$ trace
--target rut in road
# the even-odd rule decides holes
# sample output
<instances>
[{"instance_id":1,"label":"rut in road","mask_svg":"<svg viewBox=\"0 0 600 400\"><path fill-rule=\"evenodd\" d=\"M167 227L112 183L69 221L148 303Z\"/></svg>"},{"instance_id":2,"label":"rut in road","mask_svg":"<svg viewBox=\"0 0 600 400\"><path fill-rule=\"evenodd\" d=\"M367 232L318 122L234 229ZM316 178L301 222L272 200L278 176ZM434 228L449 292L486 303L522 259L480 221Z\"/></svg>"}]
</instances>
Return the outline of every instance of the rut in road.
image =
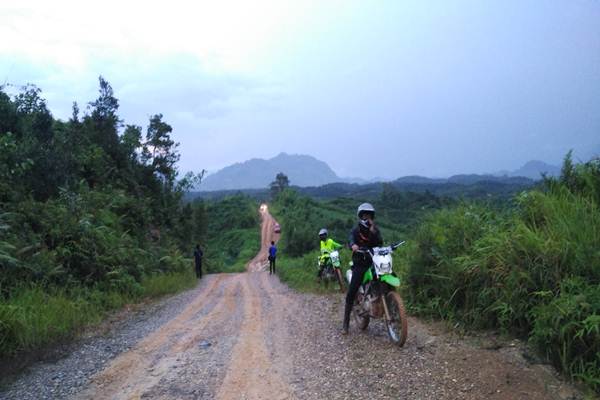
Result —
<instances>
[{"instance_id":1,"label":"rut in road","mask_svg":"<svg viewBox=\"0 0 600 400\"><path fill-rule=\"evenodd\" d=\"M134 349L115 358L108 367L93 377L91 385L75 397L85 399L187 398L250 399L293 399L292 390L280 375L267 347L264 321L282 313L270 309L267 316L263 307L265 298L273 295L273 289L267 281L268 274L246 274L209 275L210 283L182 313L138 344ZM224 367L212 382L198 382L190 372L190 368L201 368L211 364L206 359L209 352L218 352L219 363ZM204 342L212 344L208 351L203 346ZM286 305L285 300L279 307Z\"/></svg>"}]
</instances>

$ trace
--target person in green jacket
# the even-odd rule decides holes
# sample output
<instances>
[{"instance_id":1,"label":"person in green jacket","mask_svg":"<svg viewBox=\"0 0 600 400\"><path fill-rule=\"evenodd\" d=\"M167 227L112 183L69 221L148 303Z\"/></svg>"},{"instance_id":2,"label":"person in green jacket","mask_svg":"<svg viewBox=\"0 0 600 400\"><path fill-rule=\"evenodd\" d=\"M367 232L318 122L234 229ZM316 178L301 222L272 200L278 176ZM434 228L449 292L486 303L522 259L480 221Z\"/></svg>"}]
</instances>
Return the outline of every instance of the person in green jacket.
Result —
<instances>
[{"instance_id":1,"label":"person in green jacket","mask_svg":"<svg viewBox=\"0 0 600 400\"><path fill-rule=\"evenodd\" d=\"M332 239L328 237L328 230L324 228L319 231L320 245L320 250L321 254L319 258L319 265L318 278L321 279L324 267L329 260L329 253L335 250L342 248L343 246Z\"/></svg>"}]
</instances>

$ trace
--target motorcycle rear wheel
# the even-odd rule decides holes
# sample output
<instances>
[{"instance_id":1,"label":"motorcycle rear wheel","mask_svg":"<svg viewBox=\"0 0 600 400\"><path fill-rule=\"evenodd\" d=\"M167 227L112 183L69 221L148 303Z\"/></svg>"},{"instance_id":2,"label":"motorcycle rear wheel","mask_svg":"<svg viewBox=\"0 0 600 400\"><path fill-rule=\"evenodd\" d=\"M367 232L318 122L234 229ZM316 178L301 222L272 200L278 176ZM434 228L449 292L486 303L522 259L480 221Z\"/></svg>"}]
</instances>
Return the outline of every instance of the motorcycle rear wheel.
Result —
<instances>
[{"instance_id":1,"label":"motorcycle rear wheel","mask_svg":"<svg viewBox=\"0 0 600 400\"><path fill-rule=\"evenodd\" d=\"M386 303L391 319L391 320L384 319L386 326L388 335L393 342L401 348L406 342L408 330L406 313L403 302L399 294L395 291L391 291L386 294L384 300Z\"/></svg>"}]
</instances>

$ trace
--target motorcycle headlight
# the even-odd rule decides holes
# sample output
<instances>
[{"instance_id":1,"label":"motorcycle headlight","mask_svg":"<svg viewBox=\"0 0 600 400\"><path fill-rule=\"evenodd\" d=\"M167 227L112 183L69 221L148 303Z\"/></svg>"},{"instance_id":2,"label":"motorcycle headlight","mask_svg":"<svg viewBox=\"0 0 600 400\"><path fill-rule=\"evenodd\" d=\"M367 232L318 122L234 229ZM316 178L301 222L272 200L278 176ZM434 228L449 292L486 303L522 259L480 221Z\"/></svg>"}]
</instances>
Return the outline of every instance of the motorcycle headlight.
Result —
<instances>
[{"instance_id":1,"label":"motorcycle headlight","mask_svg":"<svg viewBox=\"0 0 600 400\"><path fill-rule=\"evenodd\" d=\"M380 266L380 270L383 272L391 272L391 263L382 263Z\"/></svg>"}]
</instances>

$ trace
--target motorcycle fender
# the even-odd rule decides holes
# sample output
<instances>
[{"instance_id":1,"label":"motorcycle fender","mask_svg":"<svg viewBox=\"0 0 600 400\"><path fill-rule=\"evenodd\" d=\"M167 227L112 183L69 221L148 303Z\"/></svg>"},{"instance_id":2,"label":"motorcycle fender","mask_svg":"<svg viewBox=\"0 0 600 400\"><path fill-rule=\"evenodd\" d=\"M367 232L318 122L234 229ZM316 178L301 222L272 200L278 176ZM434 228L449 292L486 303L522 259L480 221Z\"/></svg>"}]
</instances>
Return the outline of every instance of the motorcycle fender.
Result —
<instances>
[{"instance_id":1,"label":"motorcycle fender","mask_svg":"<svg viewBox=\"0 0 600 400\"><path fill-rule=\"evenodd\" d=\"M400 285L400 279L397 277L390 274L387 274L380 277L380 280L390 285L395 287L399 287Z\"/></svg>"}]
</instances>

